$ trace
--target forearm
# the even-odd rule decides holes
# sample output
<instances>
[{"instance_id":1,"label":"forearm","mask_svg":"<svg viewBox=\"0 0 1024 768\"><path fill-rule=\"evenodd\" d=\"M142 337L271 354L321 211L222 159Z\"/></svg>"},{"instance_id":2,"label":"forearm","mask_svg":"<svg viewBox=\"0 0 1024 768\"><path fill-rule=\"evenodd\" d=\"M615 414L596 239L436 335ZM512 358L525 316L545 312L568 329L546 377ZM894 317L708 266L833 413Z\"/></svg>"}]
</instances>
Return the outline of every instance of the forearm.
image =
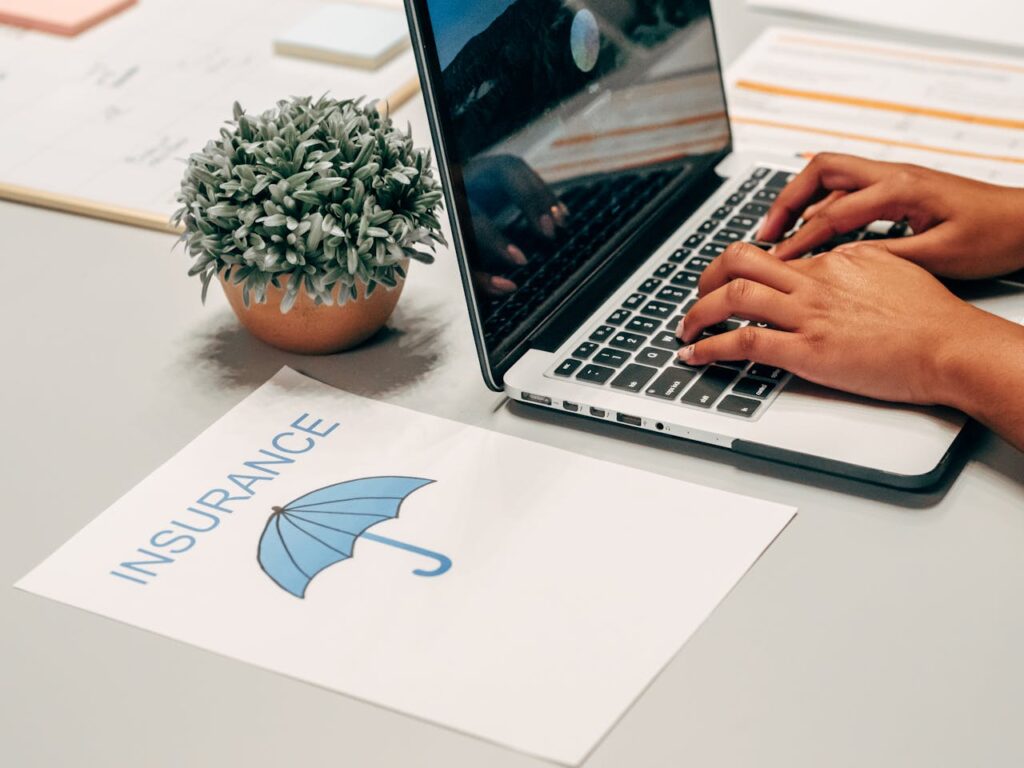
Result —
<instances>
[{"instance_id":1,"label":"forearm","mask_svg":"<svg viewBox=\"0 0 1024 768\"><path fill-rule=\"evenodd\" d=\"M1024 451L1024 326L973 308L955 339L951 339L941 354L940 367L941 393L936 399L942 404L957 408L987 426L1017 448Z\"/></svg>"}]
</instances>

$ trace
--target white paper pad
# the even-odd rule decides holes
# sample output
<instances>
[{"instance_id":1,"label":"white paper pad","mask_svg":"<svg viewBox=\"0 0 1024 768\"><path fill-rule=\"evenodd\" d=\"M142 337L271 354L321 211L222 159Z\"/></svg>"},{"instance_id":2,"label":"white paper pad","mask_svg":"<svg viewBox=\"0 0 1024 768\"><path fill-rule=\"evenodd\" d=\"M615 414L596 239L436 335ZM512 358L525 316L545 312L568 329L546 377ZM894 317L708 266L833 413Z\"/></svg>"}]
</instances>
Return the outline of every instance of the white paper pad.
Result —
<instances>
[{"instance_id":1,"label":"white paper pad","mask_svg":"<svg viewBox=\"0 0 1024 768\"><path fill-rule=\"evenodd\" d=\"M908 30L915 33L937 35L1016 47L1024 47L1024 37L1020 32L1024 27L1024 4L1005 0L972 0L968 2L937 2L933 0L844 0L747 0L751 6L762 9L792 12L856 22L862 24Z\"/></svg>"},{"instance_id":2,"label":"white paper pad","mask_svg":"<svg viewBox=\"0 0 1024 768\"><path fill-rule=\"evenodd\" d=\"M217 137L236 100L251 112L265 111L289 96L386 97L416 78L411 49L373 72L274 55L273 37L322 3L317 0L146 0L81 36L71 39L0 27L0 197L7 185L41 191L55 199L86 200L112 209L148 213L155 222L166 221L175 208L186 157Z\"/></svg>"},{"instance_id":3,"label":"white paper pad","mask_svg":"<svg viewBox=\"0 0 1024 768\"><path fill-rule=\"evenodd\" d=\"M1008 186L1024 184L1024 59L988 56L853 37L819 34L783 28L768 29L731 67L727 77L730 112L737 149L806 156L819 151L840 151L886 160L915 163Z\"/></svg>"},{"instance_id":4,"label":"white paper pad","mask_svg":"<svg viewBox=\"0 0 1024 768\"><path fill-rule=\"evenodd\" d=\"M284 369L81 531L16 585L35 593L564 764L579 764L791 519L794 509L689 484L350 395ZM292 500L328 485L384 475L434 480L407 495L398 518L381 521L355 543L353 556L319 571L299 598L268 576L288 563L259 547L274 506L320 511L319 524L332 524L318 501L291 505ZM367 534L385 536L439 554L426 556L368 539ZM414 575L412 569L441 569L441 556L450 558L450 569L438 576ZM308 558L291 545L291 557L309 571Z\"/></svg>"},{"instance_id":5,"label":"white paper pad","mask_svg":"<svg viewBox=\"0 0 1024 768\"><path fill-rule=\"evenodd\" d=\"M303 18L274 41L275 51L282 54L371 69L379 67L409 44L409 36L405 14L399 9L377 7L360 3L330 3L319 8Z\"/></svg>"}]
</instances>

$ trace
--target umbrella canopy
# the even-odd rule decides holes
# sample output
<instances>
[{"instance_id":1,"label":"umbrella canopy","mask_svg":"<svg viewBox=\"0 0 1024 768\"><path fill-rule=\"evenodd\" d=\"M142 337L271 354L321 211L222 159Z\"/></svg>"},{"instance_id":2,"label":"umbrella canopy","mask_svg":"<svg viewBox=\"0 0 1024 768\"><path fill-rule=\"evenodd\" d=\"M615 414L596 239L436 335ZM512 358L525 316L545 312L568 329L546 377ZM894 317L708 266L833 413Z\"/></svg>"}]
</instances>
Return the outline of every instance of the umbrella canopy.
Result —
<instances>
[{"instance_id":1,"label":"umbrella canopy","mask_svg":"<svg viewBox=\"0 0 1024 768\"><path fill-rule=\"evenodd\" d=\"M298 498L283 507L275 507L261 535L258 550L258 560L261 567L279 586L297 597L303 598L310 581L322 570L352 556L356 540L364 538L404 549L437 560L438 566L429 571L417 569L415 573L422 576L439 576L451 568L451 560L444 555L367 532L372 525L397 517L402 503L410 493L435 481L416 477L384 476L358 479L326 486Z\"/></svg>"}]
</instances>

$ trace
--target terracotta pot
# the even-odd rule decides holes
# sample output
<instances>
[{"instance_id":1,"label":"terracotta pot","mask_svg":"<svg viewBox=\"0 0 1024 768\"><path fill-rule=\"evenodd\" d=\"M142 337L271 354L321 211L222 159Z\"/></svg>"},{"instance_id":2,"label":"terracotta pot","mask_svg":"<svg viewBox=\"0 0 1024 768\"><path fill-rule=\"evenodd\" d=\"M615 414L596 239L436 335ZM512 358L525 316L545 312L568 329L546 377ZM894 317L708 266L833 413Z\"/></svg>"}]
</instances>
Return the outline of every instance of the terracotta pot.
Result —
<instances>
[{"instance_id":1,"label":"terracotta pot","mask_svg":"<svg viewBox=\"0 0 1024 768\"><path fill-rule=\"evenodd\" d=\"M379 284L370 297L366 299L364 283L357 284L358 298L354 300L350 298L342 305L317 305L302 288L293 307L287 313L281 314L280 303L286 291L268 286L266 302L261 304L251 301L249 308L244 305L241 285L230 284L221 277L221 282L225 295L242 325L257 338L282 350L304 354L330 354L351 348L370 338L383 327L394 310L406 281L402 280L391 290ZM402 266L408 270L408 262Z\"/></svg>"}]
</instances>

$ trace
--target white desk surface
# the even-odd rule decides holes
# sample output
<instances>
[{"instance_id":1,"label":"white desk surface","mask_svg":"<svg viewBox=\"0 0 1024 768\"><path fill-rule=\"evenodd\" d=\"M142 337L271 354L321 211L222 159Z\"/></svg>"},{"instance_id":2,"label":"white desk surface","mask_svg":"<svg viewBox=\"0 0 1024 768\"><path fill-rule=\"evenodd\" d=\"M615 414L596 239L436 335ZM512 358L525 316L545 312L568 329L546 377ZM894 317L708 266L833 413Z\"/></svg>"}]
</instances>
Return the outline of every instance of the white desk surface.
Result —
<instances>
[{"instance_id":1,"label":"white desk surface","mask_svg":"<svg viewBox=\"0 0 1024 768\"><path fill-rule=\"evenodd\" d=\"M659 766L1007 766L1024 764L1020 717L1024 709L1024 457L987 432L974 440L958 473L932 493L895 492L510 405L481 384L453 259L414 269L390 331L357 352L326 358L303 358L274 351L245 335L218 294L205 309L170 236L9 204L0 204L0 251L6 286L0 325L4 425L0 464L4 525L0 543L0 583L8 586L285 363L347 390L606 459L798 506L800 514L591 756L587 768ZM0 684L0 762L9 766L301 766L529 768L546 764L443 729L26 594L0 588ZM738 0L716 3L724 58L730 62L772 17L751 12ZM423 142L428 133L418 101L402 110Z\"/></svg>"}]
</instances>

